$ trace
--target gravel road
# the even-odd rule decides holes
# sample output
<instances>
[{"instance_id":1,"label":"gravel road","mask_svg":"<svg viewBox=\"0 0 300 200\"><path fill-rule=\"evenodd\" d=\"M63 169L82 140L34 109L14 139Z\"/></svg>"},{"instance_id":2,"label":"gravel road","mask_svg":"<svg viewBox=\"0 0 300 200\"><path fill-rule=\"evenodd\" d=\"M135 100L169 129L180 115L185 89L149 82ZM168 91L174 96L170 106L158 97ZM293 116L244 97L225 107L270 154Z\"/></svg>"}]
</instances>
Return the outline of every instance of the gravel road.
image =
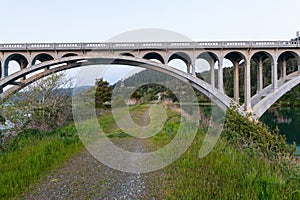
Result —
<instances>
[{"instance_id":1,"label":"gravel road","mask_svg":"<svg viewBox=\"0 0 300 200\"><path fill-rule=\"evenodd\" d=\"M20 199L88 199L157 199L163 199L161 192L160 194L162 183L161 178L163 174L163 170L144 174L134 174L122 172L112 169L104 165L92 157L89 152L85 150L78 155L68 161L65 165L50 173L40 182L30 187L30 192L27 193L21 196ZM124 138L114 142L121 146L123 146L136 152L145 152L145 146L144 141L134 138Z\"/></svg>"},{"instance_id":2,"label":"gravel road","mask_svg":"<svg viewBox=\"0 0 300 200\"><path fill-rule=\"evenodd\" d=\"M135 174L122 172L109 168L98 161L86 150L76 156L70 159L67 163L56 170L51 172L42 180L38 183L29 187L30 190L18 199L34 199L38 200L55 199L100 199L109 200L114 199L119 200L124 199L128 200L141 199L164 199L163 195L163 182L161 177L163 176L163 170L144 174ZM148 144L145 140L136 138L127 137L114 139L114 143L124 149L134 152L144 152L151 151ZM149 112L148 108L142 117L141 115L142 124L146 125ZM135 162L129 159L128 162Z\"/></svg>"}]
</instances>

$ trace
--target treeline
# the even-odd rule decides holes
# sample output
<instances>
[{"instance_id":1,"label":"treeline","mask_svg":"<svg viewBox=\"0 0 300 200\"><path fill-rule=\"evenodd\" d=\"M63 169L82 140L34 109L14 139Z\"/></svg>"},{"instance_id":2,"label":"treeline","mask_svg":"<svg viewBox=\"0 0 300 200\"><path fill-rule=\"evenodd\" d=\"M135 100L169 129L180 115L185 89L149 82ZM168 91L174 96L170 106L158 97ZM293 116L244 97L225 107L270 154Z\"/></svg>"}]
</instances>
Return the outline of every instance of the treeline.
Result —
<instances>
[{"instance_id":1,"label":"treeline","mask_svg":"<svg viewBox=\"0 0 300 200\"><path fill-rule=\"evenodd\" d=\"M179 101L174 93L169 87L170 86L177 91L182 91L182 92L186 91L185 87L189 87L185 83L169 75L150 69L146 69L142 71L131 76L124 80L117 82L113 87L121 87L122 85L125 87L135 87L137 88L133 94L131 98L144 101L150 101L155 100L159 98L162 99L168 99L174 101ZM211 102L205 95L201 93L197 90L194 90L197 96L199 102Z\"/></svg>"}]
</instances>

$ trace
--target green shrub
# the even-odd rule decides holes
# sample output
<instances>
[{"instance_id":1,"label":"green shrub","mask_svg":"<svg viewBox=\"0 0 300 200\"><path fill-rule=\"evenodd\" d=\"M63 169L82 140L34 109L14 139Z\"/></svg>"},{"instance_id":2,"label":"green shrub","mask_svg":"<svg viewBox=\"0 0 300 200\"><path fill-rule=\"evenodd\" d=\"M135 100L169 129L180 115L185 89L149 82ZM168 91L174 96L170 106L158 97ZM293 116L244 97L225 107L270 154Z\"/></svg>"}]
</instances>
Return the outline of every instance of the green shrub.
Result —
<instances>
[{"instance_id":1,"label":"green shrub","mask_svg":"<svg viewBox=\"0 0 300 200\"><path fill-rule=\"evenodd\" d=\"M238 113L234 107L227 110L226 120L223 133L229 142L235 144L239 149L243 149L245 152L250 151L253 153L259 154L273 161L279 161L283 158L287 158L294 157L296 150L296 144L291 145L286 142L286 138L284 135L280 135L278 129L272 131L264 124L258 121L252 120L250 119L250 115L246 116L242 116Z\"/></svg>"}]
</instances>

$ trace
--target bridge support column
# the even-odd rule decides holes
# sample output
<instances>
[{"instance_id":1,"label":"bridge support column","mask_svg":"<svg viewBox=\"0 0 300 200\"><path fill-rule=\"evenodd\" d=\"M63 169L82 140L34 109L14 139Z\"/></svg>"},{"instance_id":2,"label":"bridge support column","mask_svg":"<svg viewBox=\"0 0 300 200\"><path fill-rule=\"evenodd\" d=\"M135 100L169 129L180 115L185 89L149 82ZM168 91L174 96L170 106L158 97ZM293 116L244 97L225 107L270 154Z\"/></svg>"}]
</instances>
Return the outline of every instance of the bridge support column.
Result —
<instances>
[{"instance_id":1,"label":"bridge support column","mask_svg":"<svg viewBox=\"0 0 300 200\"><path fill-rule=\"evenodd\" d=\"M277 59L278 58L274 59L274 63L272 65L272 87L274 91L278 89L278 77L277 70L278 64Z\"/></svg>"},{"instance_id":2,"label":"bridge support column","mask_svg":"<svg viewBox=\"0 0 300 200\"><path fill-rule=\"evenodd\" d=\"M285 78L286 76L286 72L287 62L286 58L283 58L282 65L283 69L282 74L283 72L282 77Z\"/></svg>"},{"instance_id":3,"label":"bridge support column","mask_svg":"<svg viewBox=\"0 0 300 200\"><path fill-rule=\"evenodd\" d=\"M0 79L4 78L4 63L0 61ZM0 87L0 94L3 93L3 89L4 88Z\"/></svg>"},{"instance_id":4,"label":"bridge support column","mask_svg":"<svg viewBox=\"0 0 300 200\"><path fill-rule=\"evenodd\" d=\"M191 69L191 63L187 62L187 73L190 74L191 72L190 67Z\"/></svg>"},{"instance_id":5,"label":"bridge support column","mask_svg":"<svg viewBox=\"0 0 300 200\"><path fill-rule=\"evenodd\" d=\"M4 63L2 63L0 71L0 79L4 77Z\"/></svg>"},{"instance_id":6,"label":"bridge support column","mask_svg":"<svg viewBox=\"0 0 300 200\"><path fill-rule=\"evenodd\" d=\"M239 105L239 63L236 59L236 61L234 61L234 99Z\"/></svg>"},{"instance_id":7,"label":"bridge support column","mask_svg":"<svg viewBox=\"0 0 300 200\"><path fill-rule=\"evenodd\" d=\"M215 71L214 67L215 65L215 61L212 59L210 63L210 76L211 84L214 88L215 86Z\"/></svg>"},{"instance_id":8,"label":"bridge support column","mask_svg":"<svg viewBox=\"0 0 300 200\"><path fill-rule=\"evenodd\" d=\"M27 67L27 63L23 61L20 63L20 66L21 70L22 70ZM25 80L26 78L26 76L23 76L22 79Z\"/></svg>"},{"instance_id":9,"label":"bridge support column","mask_svg":"<svg viewBox=\"0 0 300 200\"><path fill-rule=\"evenodd\" d=\"M258 80L257 78L258 82L257 93L260 94L261 94L261 93L263 89L263 59L261 58L259 58L258 65Z\"/></svg>"},{"instance_id":10,"label":"bridge support column","mask_svg":"<svg viewBox=\"0 0 300 200\"><path fill-rule=\"evenodd\" d=\"M194 60L192 60L192 64L191 67L192 71L192 75L196 77L196 61Z\"/></svg>"},{"instance_id":11,"label":"bridge support column","mask_svg":"<svg viewBox=\"0 0 300 200\"><path fill-rule=\"evenodd\" d=\"M223 82L223 58L220 58L219 64L218 67L218 89L223 93L224 93Z\"/></svg>"},{"instance_id":12,"label":"bridge support column","mask_svg":"<svg viewBox=\"0 0 300 200\"><path fill-rule=\"evenodd\" d=\"M245 64L246 64L245 67L245 90L244 88L245 94L245 108L246 112L250 112L252 111L251 104L251 72L250 65L251 67L251 62L250 58L248 58Z\"/></svg>"},{"instance_id":13,"label":"bridge support column","mask_svg":"<svg viewBox=\"0 0 300 200\"><path fill-rule=\"evenodd\" d=\"M298 60L298 75L300 75L300 60Z\"/></svg>"}]
</instances>

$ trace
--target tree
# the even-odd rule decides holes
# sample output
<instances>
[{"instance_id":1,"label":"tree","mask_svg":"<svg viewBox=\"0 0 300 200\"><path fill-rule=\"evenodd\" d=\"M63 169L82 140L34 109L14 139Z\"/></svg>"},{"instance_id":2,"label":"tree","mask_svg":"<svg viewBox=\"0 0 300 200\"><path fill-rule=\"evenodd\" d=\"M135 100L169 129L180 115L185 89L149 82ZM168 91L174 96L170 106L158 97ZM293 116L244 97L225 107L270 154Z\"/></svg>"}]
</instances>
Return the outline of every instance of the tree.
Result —
<instances>
[{"instance_id":1,"label":"tree","mask_svg":"<svg viewBox=\"0 0 300 200\"><path fill-rule=\"evenodd\" d=\"M105 81L101 78L102 79L97 79L95 85L96 85L95 98L95 107L98 108L107 108L106 103L111 101L112 92L112 88L107 81Z\"/></svg>"},{"instance_id":2,"label":"tree","mask_svg":"<svg viewBox=\"0 0 300 200\"><path fill-rule=\"evenodd\" d=\"M71 99L70 101L72 81L71 80L67 80L64 73L59 73L57 74L53 74L37 81L23 89L23 90L14 95L7 103L7 106L3 107L3 111L1 114L9 121L13 124L16 131L21 131L26 128L37 128L41 130L51 130L60 127L66 123L70 118L72 114Z\"/></svg>"}]
</instances>

